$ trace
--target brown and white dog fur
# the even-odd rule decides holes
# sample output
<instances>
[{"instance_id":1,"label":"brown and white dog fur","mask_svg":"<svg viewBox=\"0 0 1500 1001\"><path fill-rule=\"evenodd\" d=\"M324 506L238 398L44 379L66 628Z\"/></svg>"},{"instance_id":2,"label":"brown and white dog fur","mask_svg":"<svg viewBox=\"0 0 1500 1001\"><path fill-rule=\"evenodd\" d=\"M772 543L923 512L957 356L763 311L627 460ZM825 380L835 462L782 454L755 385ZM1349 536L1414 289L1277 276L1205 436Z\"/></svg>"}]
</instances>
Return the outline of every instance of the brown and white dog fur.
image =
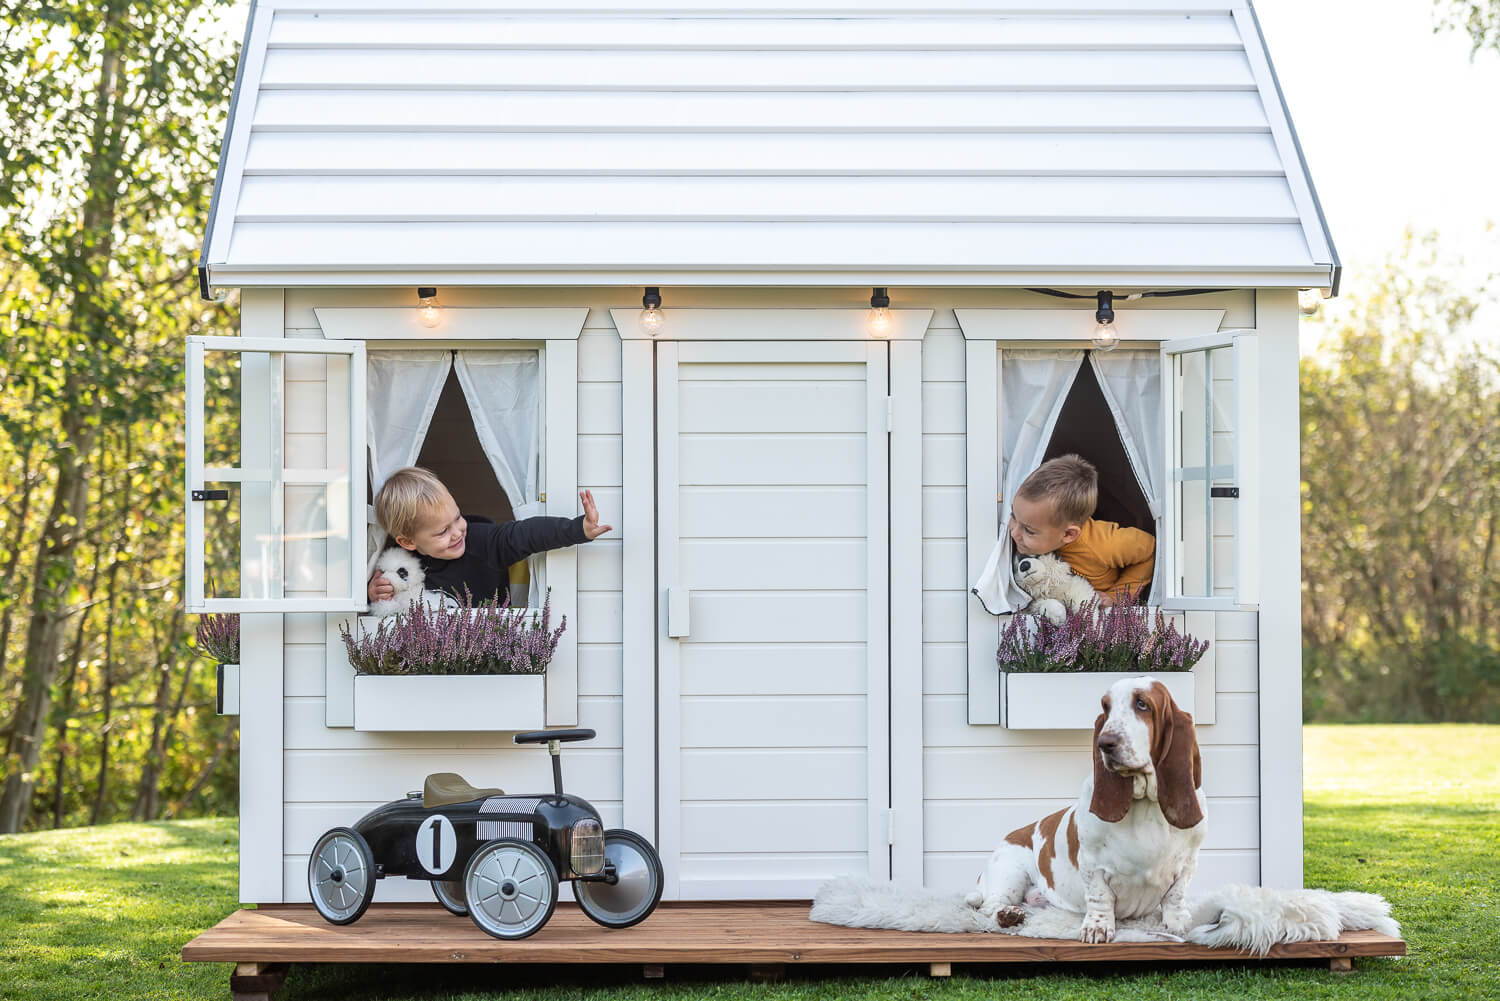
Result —
<instances>
[{"instance_id":1,"label":"brown and white dog fur","mask_svg":"<svg viewBox=\"0 0 1500 1001\"><path fill-rule=\"evenodd\" d=\"M1094 724L1093 769L1075 804L1010 833L990 858L967 902L1005 927L1020 923L1025 914L1018 904L1048 904L1084 914L1080 938L1086 942L1108 942L1115 936L1116 919L1157 918L1168 933L1183 935L1191 922L1184 898L1206 830L1200 758L1192 717L1177 706L1166 687L1149 676L1116 681L1102 698L1103 711Z\"/></svg>"}]
</instances>

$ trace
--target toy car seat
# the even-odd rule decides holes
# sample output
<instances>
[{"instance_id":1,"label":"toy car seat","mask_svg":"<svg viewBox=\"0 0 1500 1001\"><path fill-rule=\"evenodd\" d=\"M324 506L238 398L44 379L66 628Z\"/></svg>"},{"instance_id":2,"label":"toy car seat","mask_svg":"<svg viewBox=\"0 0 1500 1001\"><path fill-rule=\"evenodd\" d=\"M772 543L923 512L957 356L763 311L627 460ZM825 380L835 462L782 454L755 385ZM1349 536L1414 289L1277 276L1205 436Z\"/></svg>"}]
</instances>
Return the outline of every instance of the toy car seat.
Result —
<instances>
[{"instance_id":1,"label":"toy car seat","mask_svg":"<svg viewBox=\"0 0 1500 1001\"><path fill-rule=\"evenodd\" d=\"M432 773L425 778L423 792L423 807L428 809L466 802L491 796L505 795L502 789L489 787L485 788L474 787L456 773Z\"/></svg>"}]
</instances>

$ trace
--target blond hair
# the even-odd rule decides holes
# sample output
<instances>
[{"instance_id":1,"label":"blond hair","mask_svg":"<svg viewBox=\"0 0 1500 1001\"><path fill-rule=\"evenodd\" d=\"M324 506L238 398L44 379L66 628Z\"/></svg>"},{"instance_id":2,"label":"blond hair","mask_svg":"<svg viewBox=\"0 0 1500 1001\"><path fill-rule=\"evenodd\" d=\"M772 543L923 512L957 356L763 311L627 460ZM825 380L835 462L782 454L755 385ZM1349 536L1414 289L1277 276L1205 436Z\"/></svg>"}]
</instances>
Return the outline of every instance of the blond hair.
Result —
<instances>
[{"instance_id":1,"label":"blond hair","mask_svg":"<svg viewBox=\"0 0 1500 1001\"><path fill-rule=\"evenodd\" d=\"M400 469L393 473L381 487L375 498L374 504L377 521L393 537L413 538L423 514L436 508L451 494L437 476L425 468L412 466Z\"/></svg>"},{"instance_id":2,"label":"blond hair","mask_svg":"<svg viewBox=\"0 0 1500 1001\"><path fill-rule=\"evenodd\" d=\"M1060 525L1081 524L1094 514L1098 500L1098 484L1096 468L1077 454L1069 454L1046 461L1025 479L1016 494L1028 500L1045 500L1051 503L1055 523Z\"/></svg>"}]
</instances>

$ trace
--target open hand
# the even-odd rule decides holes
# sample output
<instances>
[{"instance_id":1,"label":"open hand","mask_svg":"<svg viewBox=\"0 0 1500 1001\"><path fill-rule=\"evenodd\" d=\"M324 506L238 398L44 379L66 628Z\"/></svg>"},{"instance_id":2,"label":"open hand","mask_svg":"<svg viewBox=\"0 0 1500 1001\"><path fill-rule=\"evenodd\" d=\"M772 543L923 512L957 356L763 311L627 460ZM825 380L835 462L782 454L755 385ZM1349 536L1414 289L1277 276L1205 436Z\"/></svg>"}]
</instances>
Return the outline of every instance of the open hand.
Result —
<instances>
[{"instance_id":1,"label":"open hand","mask_svg":"<svg viewBox=\"0 0 1500 1001\"><path fill-rule=\"evenodd\" d=\"M584 511L584 519L583 528L588 539L592 540L611 530L612 526L599 524L599 514L593 498L592 492L588 490L582 490L579 495Z\"/></svg>"}]
</instances>

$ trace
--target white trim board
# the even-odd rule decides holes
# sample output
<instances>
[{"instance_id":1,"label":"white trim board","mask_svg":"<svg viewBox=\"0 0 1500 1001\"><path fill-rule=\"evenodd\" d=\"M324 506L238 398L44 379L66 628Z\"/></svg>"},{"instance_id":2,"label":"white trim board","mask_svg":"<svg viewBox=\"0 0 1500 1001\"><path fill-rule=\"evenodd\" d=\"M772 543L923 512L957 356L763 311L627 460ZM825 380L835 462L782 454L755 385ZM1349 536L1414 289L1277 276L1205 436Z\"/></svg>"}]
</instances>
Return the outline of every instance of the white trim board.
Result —
<instances>
[{"instance_id":1,"label":"white trim board","mask_svg":"<svg viewBox=\"0 0 1500 1001\"><path fill-rule=\"evenodd\" d=\"M439 325L429 329L419 322L417 306L408 307L349 307L315 308L314 312L326 338L333 340L398 340L421 341L456 340L577 340L588 316L588 307L536 308L442 307Z\"/></svg>"},{"instance_id":2,"label":"white trim board","mask_svg":"<svg viewBox=\"0 0 1500 1001\"><path fill-rule=\"evenodd\" d=\"M611 309L610 314L622 340L654 340L659 342L680 340L787 341L844 340L875 341L919 340L924 336L934 311L929 309L890 309L891 333L883 338L873 337L866 328L867 308L783 309L673 309L665 295L662 310L665 320L655 338L639 328L639 309Z\"/></svg>"},{"instance_id":3,"label":"white trim board","mask_svg":"<svg viewBox=\"0 0 1500 1001\"><path fill-rule=\"evenodd\" d=\"M1092 337L1096 307L1092 300L1079 300L1080 305L1066 307L1007 309L955 309L954 314L967 341L1050 341L1054 340L1087 341ZM1138 309L1117 305L1115 311L1121 341L1155 342L1218 332L1227 312L1223 309Z\"/></svg>"}]
</instances>

